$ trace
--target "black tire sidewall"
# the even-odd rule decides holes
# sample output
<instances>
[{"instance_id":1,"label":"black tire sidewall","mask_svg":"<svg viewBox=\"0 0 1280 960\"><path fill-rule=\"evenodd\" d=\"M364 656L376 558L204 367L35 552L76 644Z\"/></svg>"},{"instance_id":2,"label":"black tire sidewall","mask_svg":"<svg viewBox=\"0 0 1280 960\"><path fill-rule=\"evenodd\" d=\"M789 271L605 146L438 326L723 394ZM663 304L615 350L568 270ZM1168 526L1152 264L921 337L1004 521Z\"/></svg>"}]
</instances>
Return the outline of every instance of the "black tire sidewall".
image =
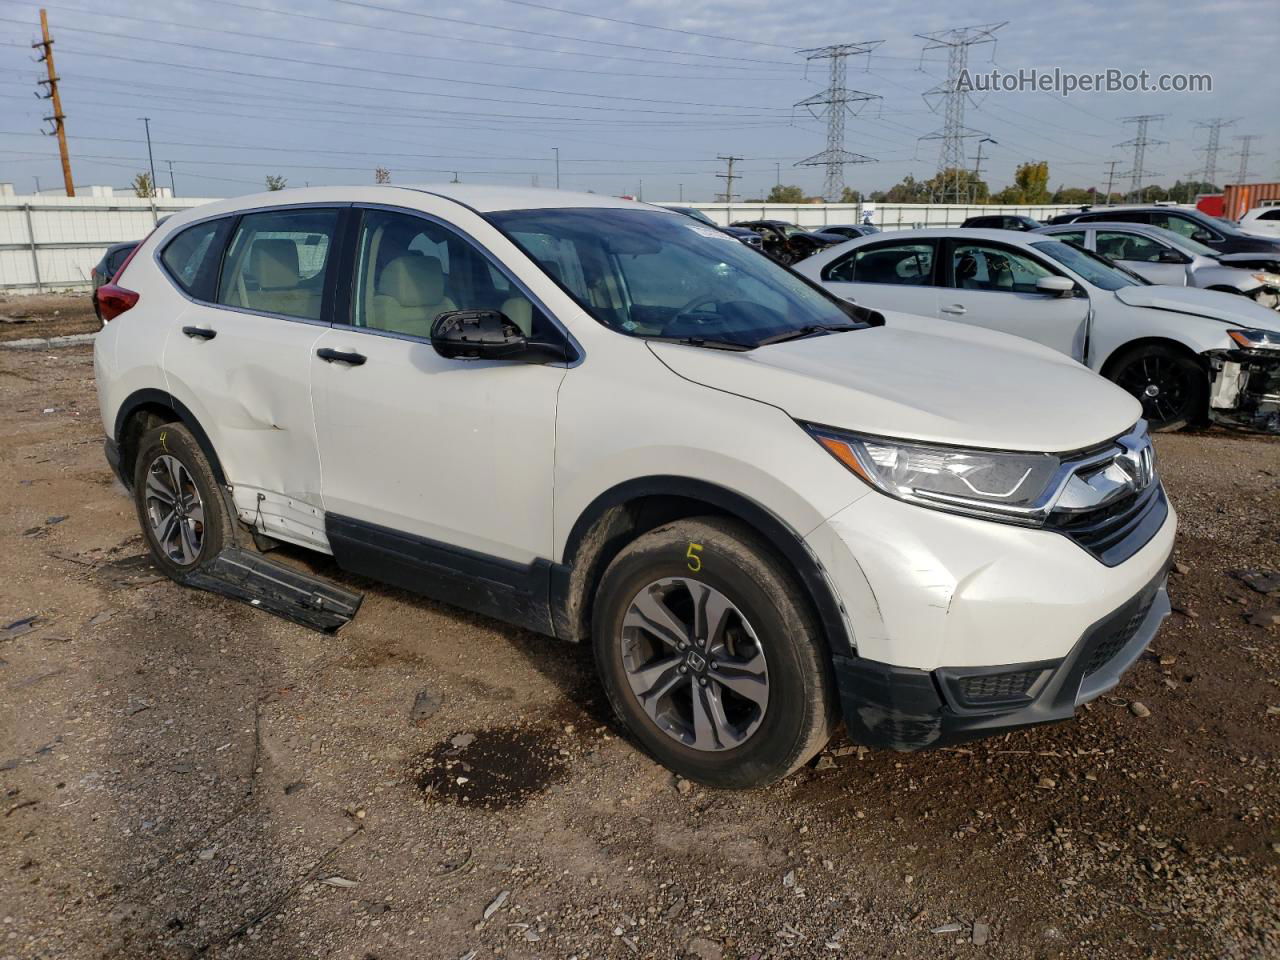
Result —
<instances>
[{"instance_id":1,"label":"black tire sidewall","mask_svg":"<svg viewBox=\"0 0 1280 960\"><path fill-rule=\"evenodd\" d=\"M1169 421L1157 422L1147 417L1153 431L1162 432L1172 432L1202 420L1207 412L1208 384L1205 372L1196 361L1174 350L1156 344L1127 351L1112 364L1110 379L1118 385L1120 380L1127 369L1147 357L1155 357L1174 364L1185 373L1191 394L1189 402L1181 415ZM1141 397L1135 396L1139 403L1143 402ZM1144 403L1144 418L1146 412Z\"/></svg>"},{"instance_id":2,"label":"black tire sidewall","mask_svg":"<svg viewBox=\"0 0 1280 960\"><path fill-rule=\"evenodd\" d=\"M648 533L615 559L603 578L595 602L592 633L598 670L612 705L630 731L653 757L687 778L713 786L732 787L755 786L771 781L791 771L808 743L815 710L826 713L830 701L829 658L813 646L819 639L813 618L795 601L794 588L780 576L774 561L758 556L743 557L751 548L715 529L685 522ZM749 621L762 646L768 670L769 700L761 725L743 745L723 751L700 751L680 743L660 729L638 705L622 666L621 624L629 605L642 588L663 577L685 577L701 581L725 594ZM701 569L692 572L686 554L690 541L700 544Z\"/></svg>"},{"instance_id":3,"label":"black tire sidewall","mask_svg":"<svg viewBox=\"0 0 1280 960\"><path fill-rule=\"evenodd\" d=\"M154 428L141 438L134 467L133 488L135 506L141 530L156 565L169 577L178 580L208 564L230 540L228 516L220 489L207 458L190 432L182 424L170 423ZM199 558L190 565L177 564L167 556L156 541L146 509L145 498L147 472L156 458L166 454L175 457L187 470L199 492L204 513L204 537Z\"/></svg>"}]
</instances>

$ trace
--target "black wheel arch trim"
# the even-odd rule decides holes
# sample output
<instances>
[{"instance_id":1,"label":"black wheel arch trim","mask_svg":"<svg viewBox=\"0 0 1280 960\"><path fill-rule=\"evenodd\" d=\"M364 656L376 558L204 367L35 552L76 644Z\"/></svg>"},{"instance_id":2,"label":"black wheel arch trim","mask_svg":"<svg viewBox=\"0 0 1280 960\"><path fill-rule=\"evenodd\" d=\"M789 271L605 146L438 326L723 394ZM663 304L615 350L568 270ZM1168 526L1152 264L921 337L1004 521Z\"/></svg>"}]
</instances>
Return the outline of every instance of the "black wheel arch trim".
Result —
<instances>
[{"instance_id":1,"label":"black wheel arch trim","mask_svg":"<svg viewBox=\"0 0 1280 960\"><path fill-rule=\"evenodd\" d=\"M227 481L216 452L206 432L189 408L167 391L151 388L144 388L133 393L121 405L117 413L112 435L119 451L120 465L118 472L127 487L132 485L131 467L133 456L137 451L127 449L125 428L131 418L139 409L149 406L162 406L172 411L177 421L182 423L194 436L202 451L208 459L215 478L219 484L225 486ZM126 471L131 475L125 476Z\"/></svg>"},{"instance_id":2,"label":"black wheel arch trim","mask_svg":"<svg viewBox=\"0 0 1280 960\"><path fill-rule=\"evenodd\" d=\"M601 493L578 516L566 541L561 563L553 565L551 573L551 605L557 625L557 636L575 632L571 627L575 568L582 559L579 554L592 529L613 510L645 498L671 497L700 502L747 523L767 540L795 572L805 593L812 603L833 654L852 654L855 644L846 614L820 561L797 531L765 506L741 494L709 481L672 475L655 475L625 481Z\"/></svg>"}]
</instances>

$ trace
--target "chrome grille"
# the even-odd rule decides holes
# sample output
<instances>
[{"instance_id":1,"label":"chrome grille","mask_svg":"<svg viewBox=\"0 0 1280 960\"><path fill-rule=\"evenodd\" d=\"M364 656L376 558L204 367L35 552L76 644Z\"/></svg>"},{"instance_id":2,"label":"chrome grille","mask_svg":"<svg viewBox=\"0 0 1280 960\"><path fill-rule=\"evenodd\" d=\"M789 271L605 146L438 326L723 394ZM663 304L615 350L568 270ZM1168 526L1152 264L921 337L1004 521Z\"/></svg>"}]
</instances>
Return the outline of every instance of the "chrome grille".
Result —
<instances>
[{"instance_id":1,"label":"chrome grille","mask_svg":"<svg viewBox=\"0 0 1280 960\"><path fill-rule=\"evenodd\" d=\"M1148 542L1164 522L1168 514L1168 502L1161 484L1157 481L1150 484L1146 489L1094 510L1074 513L1051 514L1045 527L1067 536L1108 566L1114 566L1130 558Z\"/></svg>"}]
</instances>

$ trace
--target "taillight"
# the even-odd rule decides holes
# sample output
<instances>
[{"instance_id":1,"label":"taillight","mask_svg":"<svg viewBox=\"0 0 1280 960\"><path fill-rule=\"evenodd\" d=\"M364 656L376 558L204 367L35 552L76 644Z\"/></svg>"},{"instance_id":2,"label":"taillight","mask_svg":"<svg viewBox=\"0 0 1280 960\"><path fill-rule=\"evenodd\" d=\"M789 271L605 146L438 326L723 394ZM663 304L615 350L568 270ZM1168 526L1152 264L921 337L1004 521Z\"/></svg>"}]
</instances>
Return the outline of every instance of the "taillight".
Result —
<instances>
[{"instance_id":1,"label":"taillight","mask_svg":"<svg viewBox=\"0 0 1280 960\"><path fill-rule=\"evenodd\" d=\"M94 293L94 299L100 315L104 323L110 321L135 306L139 299L139 293L114 284L110 283L98 288Z\"/></svg>"}]
</instances>

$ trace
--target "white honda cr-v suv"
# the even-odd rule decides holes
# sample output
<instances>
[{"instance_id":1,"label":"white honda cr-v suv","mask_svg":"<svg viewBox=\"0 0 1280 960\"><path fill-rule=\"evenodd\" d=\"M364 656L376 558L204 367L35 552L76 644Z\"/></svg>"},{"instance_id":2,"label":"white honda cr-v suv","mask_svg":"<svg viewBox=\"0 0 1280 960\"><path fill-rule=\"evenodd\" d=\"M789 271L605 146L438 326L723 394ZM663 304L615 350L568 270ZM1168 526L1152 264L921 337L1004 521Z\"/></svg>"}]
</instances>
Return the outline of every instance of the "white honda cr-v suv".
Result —
<instances>
[{"instance_id":1,"label":"white honda cr-v suv","mask_svg":"<svg viewBox=\"0 0 1280 960\"><path fill-rule=\"evenodd\" d=\"M841 714L856 742L906 751L1062 718L1118 682L1169 612L1164 583L1176 528L1136 399L1053 350L994 332L851 306L716 229L646 204L543 190L452 186L309 188L215 203L177 214L154 232L98 297L107 325L96 339L95 366L109 459L134 496L143 531L159 566L181 582L200 583L224 553L282 541L331 554L341 567L567 640L591 640L609 699L638 742L675 771L706 784L750 787L788 774L824 745Z\"/></svg>"}]
</instances>

